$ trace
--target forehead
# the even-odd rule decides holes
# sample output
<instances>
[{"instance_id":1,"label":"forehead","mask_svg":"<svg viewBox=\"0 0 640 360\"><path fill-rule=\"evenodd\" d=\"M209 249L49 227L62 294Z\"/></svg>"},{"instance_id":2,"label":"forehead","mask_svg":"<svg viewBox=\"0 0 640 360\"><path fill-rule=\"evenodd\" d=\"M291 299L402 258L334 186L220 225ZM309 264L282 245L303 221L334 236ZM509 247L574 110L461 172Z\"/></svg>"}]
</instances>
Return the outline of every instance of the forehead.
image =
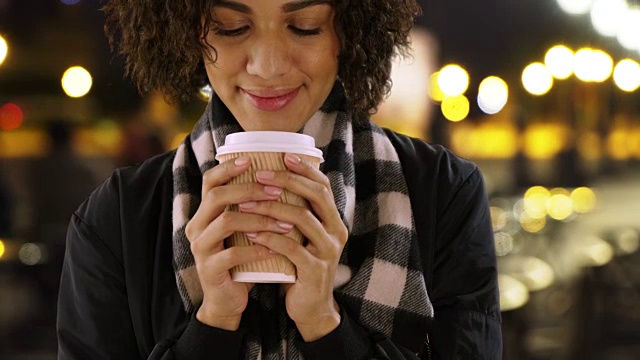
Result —
<instances>
[{"instance_id":1,"label":"forehead","mask_svg":"<svg viewBox=\"0 0 640 360\"><path fill-rule=\"evenodd\" d=\"M211 8L218 7L222 7L234 10L240 12L250 14L254 14L254 9L267 7L274 8L279 8L280 11L284 13L292 12L317 5L334 5L334 0L214 0L211 4Z\"/></svg>"}]
</instances>

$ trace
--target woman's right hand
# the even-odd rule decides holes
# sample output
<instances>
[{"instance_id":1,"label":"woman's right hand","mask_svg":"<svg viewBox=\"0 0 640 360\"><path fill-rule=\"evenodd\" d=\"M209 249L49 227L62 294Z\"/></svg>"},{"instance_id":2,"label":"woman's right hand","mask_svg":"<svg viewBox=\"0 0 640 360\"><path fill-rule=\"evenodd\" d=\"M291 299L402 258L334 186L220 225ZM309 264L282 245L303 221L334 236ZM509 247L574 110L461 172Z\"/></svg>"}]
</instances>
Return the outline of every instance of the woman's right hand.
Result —
<instances>
[{"instance_id":1,"label":"woman's right hand","mask_svg":"<svg viewBox=\"0 0 640 360\"><path fill-rule=\"evenodd\" d=\"M251 160L245 156L231 161L227 161L207 171L203 177L202 200L196 213L186 226L186 235L190 242L204 296L203 301L196 316L199 321L210 326L233 331L238 329L241 317L248 303L248 293L254 284L235 282L231 280L230 269L238 265L277 256L265 247L258 245L243 247L232 247L225 249L224 240L235 232L253 233L267 231L284 234L290 231L292 225L279 223L272 218L260 215L235 212L224 212L227 205L256 201L274 201L280 197L282 189L257 183L239 184L232 185L226 183L250 168Z\"/></svg>"}]
</instances>

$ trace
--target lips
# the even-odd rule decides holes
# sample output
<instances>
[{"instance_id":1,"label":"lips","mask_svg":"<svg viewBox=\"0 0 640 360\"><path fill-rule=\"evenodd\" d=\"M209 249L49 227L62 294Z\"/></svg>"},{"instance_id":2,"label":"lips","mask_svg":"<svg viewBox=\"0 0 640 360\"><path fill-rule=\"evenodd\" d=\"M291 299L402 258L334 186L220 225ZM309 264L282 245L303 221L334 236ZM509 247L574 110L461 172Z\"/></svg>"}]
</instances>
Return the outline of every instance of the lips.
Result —
<instances>
[{"instance_id":1,"label":"lips","mask_svg":"<svg viewBox=\"0 0 640 360\"><path fill-rule=\"evenodd\" d=\"M299 93L300 87L295 88L277 89L248 89L240 88L251 104L261 110L268 111L278 111L283 109L293 101Z\"/></svg>"}]
</instances>

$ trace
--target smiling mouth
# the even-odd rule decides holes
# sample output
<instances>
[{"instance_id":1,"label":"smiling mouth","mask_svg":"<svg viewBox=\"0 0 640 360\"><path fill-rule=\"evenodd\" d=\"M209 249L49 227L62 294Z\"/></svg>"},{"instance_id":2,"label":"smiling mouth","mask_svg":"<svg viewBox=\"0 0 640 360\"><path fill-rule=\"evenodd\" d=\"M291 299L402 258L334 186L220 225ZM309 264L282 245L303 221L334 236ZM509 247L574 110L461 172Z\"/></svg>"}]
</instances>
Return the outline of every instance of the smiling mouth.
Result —
<instances>
[{"instance_id":1,"label":"smiling mouth","mask_svg":"<svg viewBox=\"0 0 640 360\"><path fill-rule=\"evenodd\" d=\"M291 89L264 89L248 90L241 88L243 94L246 96L250 103L259 109L265 111L278 111L283 109L291 103L297 96L301 87L300 85L299 87Z\"/></svg>"}]
</instances>

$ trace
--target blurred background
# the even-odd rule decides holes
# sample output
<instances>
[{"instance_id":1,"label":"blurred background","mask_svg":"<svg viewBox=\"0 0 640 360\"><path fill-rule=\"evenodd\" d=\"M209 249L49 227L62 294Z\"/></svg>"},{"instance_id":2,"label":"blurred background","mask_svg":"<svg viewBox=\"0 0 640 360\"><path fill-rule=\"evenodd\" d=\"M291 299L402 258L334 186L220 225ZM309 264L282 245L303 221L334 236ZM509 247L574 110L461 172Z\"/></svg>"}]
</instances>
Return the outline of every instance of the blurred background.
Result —
<instances>
[{"instance_id":1,"label":"blurred background","mask_svg":"<svg viewBox=\"0 0 640 360\"><path fill-rule=\"evenodd\" d=\"M418 19L413 36L414 57L397 60L394 66L392 94L373 119L383 126L451 148L454 152L477 163L486 177L499 264L505 359L640 359L640 63L640 0L421 0L425 14ZM205 106L212 89L203 88L193 102L168 105L157 93L140 96L123 76L122 60L112 55L102 32L104 20L99 0L0 0L0 359L55 359L55 303L67 224L74 209L114 170L176 147L188 133Z\"/></svg>"}]
</instances>

